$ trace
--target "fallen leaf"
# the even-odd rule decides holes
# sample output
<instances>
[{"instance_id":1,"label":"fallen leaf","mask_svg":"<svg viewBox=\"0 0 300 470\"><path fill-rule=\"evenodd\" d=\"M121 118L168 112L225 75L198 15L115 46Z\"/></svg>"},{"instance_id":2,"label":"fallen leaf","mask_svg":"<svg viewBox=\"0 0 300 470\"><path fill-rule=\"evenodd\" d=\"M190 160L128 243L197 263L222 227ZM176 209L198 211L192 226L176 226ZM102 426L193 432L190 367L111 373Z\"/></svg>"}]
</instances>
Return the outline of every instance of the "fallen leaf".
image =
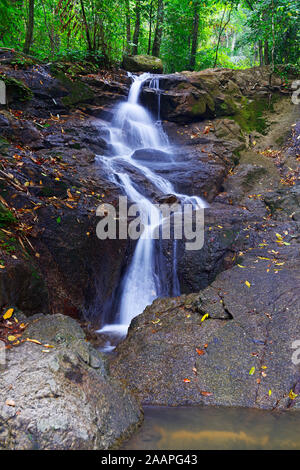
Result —
<instances>
[{"instance_id":1,"label":"fallen leaf","mask_svg":"<svg viewBox=\"0 0 300 470\"><path fill-rule=\"evenodd\" d=\"M41 345L42 343L39 341L34 339L26 338L26 341L29 342L30 342Z\"/></svg>"},{"instance_id":2,"label":"fallen leaf","mask_svg":"<svg viewBox=\"0 0 300 470\"><path fill-rule=\"evenodd\" d=\"M14 310L15 309L11 308L7 310L3 316L4 321L5 320L11 318L13 314Z\"/></svg>"},{"instance_id":3,"label":"fallen leaf","mask_svg":"<svg viewBox=\"0 0 300 470\"><path fill-rule=\"evenodd\" d=\"M296 394L292 391L294 390L290 390L289 394L289 398L292 400L293 400L299 395L297 394Z\"/></svg>"},{"instance_id":4,"label":"fallen leaf","mask_svg":"<svg viewBox=\"0 0 300 470\"><path fill-rule=\"evenodd\" d=\"M200 391L201 395L205 396L209 396L214 395L210 392L204 391Z\"/></svg>"},{"instance_id":5,"label":"fallen leaf","mask_svg":"<svg viewBox=\"0 0 300 470\"><path fill-rule=\"evenodd\" d=\"M197 352L199 356L200 354L200 356L205 354L205 351L200 349L196 348L196 352Z\"/></svg>"}]
</instances>

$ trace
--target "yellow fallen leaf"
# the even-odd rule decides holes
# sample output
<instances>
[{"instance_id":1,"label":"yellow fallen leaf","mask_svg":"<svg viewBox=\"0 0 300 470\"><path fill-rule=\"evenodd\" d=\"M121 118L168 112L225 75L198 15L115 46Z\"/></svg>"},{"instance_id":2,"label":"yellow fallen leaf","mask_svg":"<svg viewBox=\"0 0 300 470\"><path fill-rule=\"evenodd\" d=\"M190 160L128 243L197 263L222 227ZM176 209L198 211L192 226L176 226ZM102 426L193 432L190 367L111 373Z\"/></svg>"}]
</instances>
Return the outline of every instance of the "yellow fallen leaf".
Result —
<instances>
[{"instance_id":1,"label":"yellow fallen leaf","mask_svg":"<svg viewBox=\"0 0 300 470\"><path fill-rule=\"evenodd\" d=\"M249 375L252 376L255 372L255 367L252 367L249 372Z\"/></svg>"},{"instance_id":2,"label":"yellow fallen leaf","mask_svg":"<svg viewBox=\"0 0 300 470\"><path fill-rule=\"evenodd\" d=\"M270 397L272 394L272 390L270 389L268 393Z\"/></svg>"},{"instance_id":3,"label":"yellow fallen leaf","mask_svg":"<svg viewBox=\"0 0 300 470\"><path fill-rule=\"evenodd\" d=\"M3 316L4 321L5 320L11 318L13 314L14 310L15 309L11 308L7 310Z\"/></svg>"},{"instance_id":4,"label":"yellow fallen leaf","mask_svg":"<svg viewBox=\"0 0 300 470\"><path fill-rule=\"evenodd\" d=\"M245 285L250 288L251 286L251 285L249 281L245 281Z\"/></svg>"},{"instance_id":5,"label":"yellow fallen leaf","mask_svg":"<svg viewBox=\"0 0 300 470\"><path fill-rule=\"evenodd\" d=\"M9 335L7 339L10 341L15 341L16 339L16 337L12 335Z\"/></svg>"},{"instance_id":6,"label":"yellow fallen leaf","mask_svg":"<svg viewBox=\"0 0 300 470\"><path fill-rule=\"evenodd\" d=\"M293 400L299 395L297 394L296 394L292 391L294 390L290 390L289 394L289 398L292 400Z\"/></svg>"},{"instance_id":7,"label":"yellow fallen leaf","mask_svg":"<svg viewBox=\"0 0 300 470\"><path fill-rule=\"evenodd\" d=\"M40 341L33 339L27 338L26 341L29 342L30 342L41 345L42 343Z\"/></svg>"},{"instance_id":8,"label":"yellow fallen leaf","mask_svg":"<svg viewBox=\"0 0 300 470\"><path fill-rule=\"evenodd\" d=\"M209 316L209 315L207 312L206 314L202 316L201 321L202 322L208 318Z\"/></svg>"},{"instance_id":9,"label":"yellow fallen leaf","mask_svg":"<svg viewBox=\"0 0 300 470\"><path fill-rule=\"evenodd\" d=\"M245 266L238 264L236 265L241 268L247 268Z\"/></svg>"}]
</instances>

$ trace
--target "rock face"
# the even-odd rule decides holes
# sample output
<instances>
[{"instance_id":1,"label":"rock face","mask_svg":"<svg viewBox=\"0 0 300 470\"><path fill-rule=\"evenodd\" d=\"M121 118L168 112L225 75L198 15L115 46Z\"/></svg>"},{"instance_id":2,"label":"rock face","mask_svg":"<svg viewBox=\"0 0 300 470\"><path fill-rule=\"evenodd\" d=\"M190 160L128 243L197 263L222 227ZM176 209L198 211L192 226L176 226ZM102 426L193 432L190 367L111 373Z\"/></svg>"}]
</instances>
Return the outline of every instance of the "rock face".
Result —
<instances>
[{"instance_id":1,"label":"rock face","mask_svg":"<svg viewBox=\"0 0 300 470\"><path fill-rule=\"evenodd\" d=\"M54 450L73 449L108 449L116 446L122 438L127 437L138 425L142 416L138 403L131 393L127 391L119 381L110 377L107 371L104 357L86 342L84 333L74 320L58 314L51 316L37 315L27 331L27 337L49 344L54 348L49 348L28 342L7 352L7 364L1 372L0 390L1 394L0 415L0 449L19 449L26 450L33 449Z\"/></svg>"},{"instance_id":2,"label":"rock face","mask_svg":"<svg viewBox=\"0 0 300 470\"><path fill-rule=\"evenodd\" d=\"M243 261L244 268L237 266L220 274L212 285L199 294L191 294L172 299L158 299L132 322L128 337L117 349L118 355L111 363L111 372L115 377L124 378L129 387L137 393L145 405L183 405L202 404L251 407L272 409L291 407L294 403L289 397L290 390L294 390L300 378L298 367L292 363L292 342L300 338L300 322L299 315L300 299L297 287L300 281L299 270L299 249L297 258L289 261L289 250L281 254L279 263L286 263L278 272L274 260L271 271L267 272L269 261L261 259L267 256L266 250L255 249ZM203 321L205 313L210 316Z\"/></svg>"},{"instance_id":3,"label":"rock face","mask_svg":"<svg viewBox=\"0 0 300 470\"><path fill-rule=\"evenodd\" d=\"M160 87L162 91L160 95L160 105L162 119L182 123L193 122L201 119L240 114L240 118L250 123L250 116L244 116L244 112L248 105L248 99L258 101L254 107L254 114L260 113L260 108L269 106L267 100L269 93L279 92L285 94L284 80L276 76L273 77L272 87L269 87L268 82L270 70L268 67L243 70L215 69L204 70L199 72L185 72L160 76ZM145 87L141 98L143 103L157 114L157 99L155 90Z\"/></svg>"},{"instance_id":4,"label":"rock face","mask_svg":"<svg viewBox=\"0 0 300 470\"><path fill-rule=\"evenodd\" d=\"M158 74L163 73L163 65L162 60L158 58L153 56L145 55L136 55L134 56L124 56L123 59L123 65L122 63L124 69L130 72L149 72Z\"/></svg>"}]
</instances>

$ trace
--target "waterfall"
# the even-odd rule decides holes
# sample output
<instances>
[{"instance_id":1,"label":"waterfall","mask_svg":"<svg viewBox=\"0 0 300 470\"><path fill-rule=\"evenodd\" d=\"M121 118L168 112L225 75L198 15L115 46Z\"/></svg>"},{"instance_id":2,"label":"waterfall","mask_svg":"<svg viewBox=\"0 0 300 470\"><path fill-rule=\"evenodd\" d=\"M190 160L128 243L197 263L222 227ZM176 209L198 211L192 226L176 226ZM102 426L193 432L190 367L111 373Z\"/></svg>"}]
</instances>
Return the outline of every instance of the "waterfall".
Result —
<instances>
[{"instance_id":1,"label":"waterfall","mask_svg":"<svg viewBox=\"0 0 300 470\"><path fill-rule=\"evenodd\" d=\"M142 189L138 188L133 176L126 171L127 167L137 169L161 194L174 194L183 202L187 202L205 207L205 203L200 197L194 196L190 197L176 192L171 182L156 173L143 162L132 158L136 150L143 149L150 149L160 151L162 155L169 155L172 151L166 135L163 130L160 119L160 99L159 78L149 74L145 73L139 76L132 75L133 82L130 89L127 102L121 103L117 108L110 131L110 141L114 153L113 157L97 156L98 161L106 168L109 179L119 186L130 201L138 205L142 222L144 226L143 236L138 239L131 262L127 268L120 286L119 301L113 324L108 324L101 328L100 333L125 335L132 319L143 311L145 307L153 302L153 300L164 293L164 280L158 264L155 261L157 257L157 241L150 235L162 224L162 216L156 205L147 197L142 194ZM155 122L148 111L139 104L139 98L142 87L148 81L150 87L154 89L158 97L158 114ZM177 241L173 240L173 261L170 267L171 271L172 287L168 295L179 295L180 291L177 273ZM162 257L160 245L158 255ZM121 166L125 163L125 171Z\"/></svg>"}]
</instances>

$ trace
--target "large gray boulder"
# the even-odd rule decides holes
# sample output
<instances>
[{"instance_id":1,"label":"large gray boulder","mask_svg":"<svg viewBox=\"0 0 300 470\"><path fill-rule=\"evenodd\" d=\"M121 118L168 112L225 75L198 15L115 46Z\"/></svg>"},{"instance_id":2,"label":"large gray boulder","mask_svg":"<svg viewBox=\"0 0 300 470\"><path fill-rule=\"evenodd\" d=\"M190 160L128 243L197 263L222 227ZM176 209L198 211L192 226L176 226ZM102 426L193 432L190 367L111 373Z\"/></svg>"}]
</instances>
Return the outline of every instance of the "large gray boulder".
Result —
<instances>
[{"instance_id":1,"label":"large gray boulder","mask_svg":"<svg viewBox=\"0 0 300 470\"><path fill-rule=\"evenodd\" d=\"M28 338L40 341L42 345L29 342L24 343L7 351L7 363L1 370L0 393L0 449L105 449L117 446L118 442L129 435L137 426L141 419L142 415L139 405L131 393L127 391L119 381L110 377L107 371L103 356L88 343L83 332L78 323L68 317L58 314L51 316L36 315L26 332ZM50 348L44 344L55 346Z\"/></svg>"}]
</instances>

